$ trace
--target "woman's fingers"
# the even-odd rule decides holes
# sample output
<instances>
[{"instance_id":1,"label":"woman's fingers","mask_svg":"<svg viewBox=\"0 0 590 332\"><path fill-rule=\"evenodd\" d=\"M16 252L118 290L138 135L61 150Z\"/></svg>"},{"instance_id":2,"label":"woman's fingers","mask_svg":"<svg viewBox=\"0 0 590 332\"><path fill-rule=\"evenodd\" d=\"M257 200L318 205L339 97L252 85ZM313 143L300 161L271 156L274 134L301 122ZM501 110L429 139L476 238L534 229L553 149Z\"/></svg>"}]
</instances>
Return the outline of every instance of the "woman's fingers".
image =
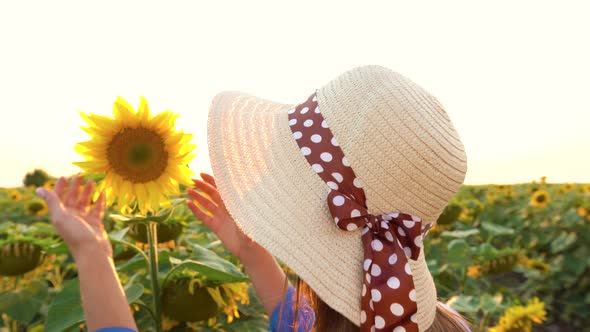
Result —
<instances>
[{"instance_id":1,"label":"woman's fingers","mask_svg":"<svg viewBox=\"0 0 590 332\"><path fill-rule=\"evenodd\" d=\"M213 214L217 209L217 205L204 196L194 190L188 188L187 192L192 198L202 206L209 212Z\"/></svg>"},{"instance_id":2,"label":"woman's fingers","mask_svg":"<svg viewBox=\"0 0 590 332\"><path fill-rule=\"evenodd\" d=\"M200 173L201 176L203 180L215 188L217 188L217 186L215 180L213 176L206 173Z\"/></svg>"},{"instance_id":3,"label":"woman's fingers","mask_svg":"<svg viewBox=\"0 0 590 332\"><path fill-rule=\"evenodd\" d=\"M64 204L68 207L76 207L77 203L78 203L79 189L80 185L82 181L82 178L76 175L77 176L74 176L72 180L69 188L66 194Z\"/></svg>"},{"instance_id":4,"label":"woman's fingers","mask_svg":"<svg viewBox=\"0 0 590 332\"><path fill-rule=\"evenodd\" d=\"M54 187L54 191L57 197L62 201L64 200L65 188L66 190L67 183L66 179L62 176L56 181L56 183Z\"/></svg>"},{"instance_id":5,"label":"woman's fingers","mask_svg":"<svg viewBox=\"0 0 590 332\"><path fill-rule=\"evenodd\" d=\"M193 179L193 183L194 183L196 188L199 189L204 192L210 197L212 201L218 204L220 204L219 203L221 199L219 193L216 188L211 185L208 183L197 179Z\"/></svg>"},{"instance_id":6,"label":"woman's fingers","mask_svg":"<svg viewBox=\"0 0 590 332\"><path fill-rule=\"evenodd\" d=\"M88 214L88 221L94 225L95 226L101 225L104 216L105 204L105 193L106 192L102 191L94 205Z\"/></svg>"},{"instance_id":7,"label":"woman's fingers","mask_svg":"<svg viewBox=\"0 0 590 332\"><path fill-rule=\"evenodd\" d=\"M209 215L203 211L192 202L187 200L187 205L189 208L197 218L201 220L206 226L210 227L212 226L213 218Z\"/></svg>"},{"instance_id":8,"label":"woman's fingers","mask_svg":"<svg viewBox=\"0 0 590 332\"><path fill-rule=\"evenodd\" d=\"M90 204L92 195L94 188L94 182L93 180L89 180L84 187L77 204L77 208L82 211L86 211L88 207Z\"/></svg>"}]
</instances>

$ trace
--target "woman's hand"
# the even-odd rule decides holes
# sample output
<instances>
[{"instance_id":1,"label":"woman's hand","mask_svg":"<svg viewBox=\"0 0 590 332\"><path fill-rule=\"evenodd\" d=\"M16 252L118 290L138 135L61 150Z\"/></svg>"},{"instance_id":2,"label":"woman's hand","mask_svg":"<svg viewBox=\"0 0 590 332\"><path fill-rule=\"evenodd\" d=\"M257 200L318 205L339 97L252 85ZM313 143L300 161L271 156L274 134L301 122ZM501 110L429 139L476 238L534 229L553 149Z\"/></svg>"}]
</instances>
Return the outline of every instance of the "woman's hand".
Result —
<instances>
[{"instance_id":1,"label":"woman's hand","mask_svg":"<svg viewBox=\"0 0 590 332\"><path fill-rule=\"evenodd\" d=\"M186 192L200 205L198 206L193 202L187 202L188 206L194 214L198 218L216 234L232 254L240 258L255 287L258 296L262 302L269 316L281 300L288 287L288 280L285 274L273 256L265 249L246 235L238 226L227 210L218 192L213 176L201 172L202 181L193 179L196 188L211 198L191 189Z\"/></svg>"},{"instance_id":2,"label":"woman's hand","mask_svg":"<svg viewBox=\"0 0 590 332\"><path fill-rule=\"evenodd\" d=\"M91 208L91 199L95 186L93 181L88 181L82 190L81 186L83 181L81 177L74 176L68 188L67 180L63 176L58 180L53 192L39 187L36 192L47 202L51 217L57 231L69 247L72 254L77 264L82 304L85 314L88 330L93 331L109 327L126 327L137 332L137 327L130 312L123 288L118 277L112 256L112 247L102 224L105 207L105 194L101 193L95 204Z\"/></svg>"},{"instance_id":3,"label":"woman's hand","mask_svg":"<svg viewBox=\"0 0 590 332\"><path fill-rule=\"evenodd\" d=\"M112 248L110 242L102 224L105 206L105 196L103 191L95 203L91 208L91 199L95 185L92 179L86 183L82 190L81 187L83 180L80 176L74 176L71 181L69 188L65 177L60 177L55 186L53 191L38 187L37 192L46 202L48 206L54 226L59 234L69 247L75 259L84 252L92 252L93 255L102 254L108 257L112 257Z\"/></svg>"},{"instance_id":4,"label":"woman's hand","mask_svg":"<svg viewBox=\"0 0 590 332\"><path fill-rule=\"evenodd\" d=\"M188 189L187 192L199 205L191 201L186 202L188 206L195 216L199 219L214 232L232 254L241 259L243 259L255 242L246 235L237 225L225 206L217 189L214 178L210 175L202 172L201 176L204 181L193 179L196 188L207 195L204 195L192 189Z\"/></svg>"}]
</instances>

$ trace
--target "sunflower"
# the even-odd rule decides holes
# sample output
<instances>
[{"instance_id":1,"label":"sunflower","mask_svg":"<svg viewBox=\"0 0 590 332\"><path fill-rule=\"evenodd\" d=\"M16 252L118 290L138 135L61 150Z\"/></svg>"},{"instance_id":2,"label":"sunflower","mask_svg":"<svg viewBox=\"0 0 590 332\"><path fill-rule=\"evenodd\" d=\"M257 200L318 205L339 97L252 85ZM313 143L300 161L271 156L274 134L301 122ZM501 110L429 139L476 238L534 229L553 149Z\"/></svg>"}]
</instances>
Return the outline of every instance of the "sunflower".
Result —
<instances>
[{"instance_id":1,"label":"sunflower","mask_svg":"<svg viewBox=\"0 0 590 332\"><path fill-rule=\"evenodd\" d=\"M475 279L481 276L482 273L482 269L480 265L472 265L467 268L467 276L473 279Z\"/></svg>"},{"instance_id":2,"label":"sunflower","mask_svg":"<svg viewBox=\"0 0 590 332\"><path fill-rule=\"evenodd\" d=\"M25 208L27 213L34 216L42 216L47 214L48 213L48 209L47 205L44 200L35 198L27 202Z\"/></svg>"},{"instance_id":3,"label":"sunflower","mask_svg":"<svg viewBox=\"0 0 590 332\"><path fill-rule=\"evenodd\" d=\"M167 110L152 117L145 99L141 96L139 108L137 111L119 96L113 106L114 118L91 114L79 113L89 126L81 128L91 136L91 140L77 144L75 148L87 160L73 163L88 173L105 173L104 180L99 184L97 192L105 191L108 206L116 202L122 213L131 212L135 208L142 213L157 211L161 202L169 195L179 194L179 184L191 186L190 175L194 173L187 166L194 156L192 152L196 146L189 143L193 136L180 131L175 131L174 126L178 115Z\"/></svg>"},{"instance_id":4,"label":"sunflower","mask_svg":"<svg viewBox=\"0 0 590 332\"><path fill-rule=\"evenodd\" d=\"M22 199L22 195L18 190L14 189L9 191L9 196L11 201L20 201Z\"/></svg>"},{"instance_id":5,"label":"sunflower","mask_svg":"<svg viewBox=\"0 0 590 332\"><path fill-rule=\"evenodd\" d=\"M545 207L547 206L551 199L550 195L547 191L543 190L538 190L536 191L535 191L531 198L530 205L537 207Z\"/></svg>"},{"instance_id":6,"label":"sunflower","mask_svg":"<svg viewBox=\"0 0 590 332\"><path fill-rule=\"evenodd\" d=\"M585 184L587 185L583 185L582 190L585 193L590 193L590 184Z\"/></svg>"},{"instance_id":7,"label":"sunflower","mask_svg":"<svg viewBox=\"0 0 590 332\"><path fill-rule=\"evenodd\" d=\"M520 305L509 307L499 321L497 325L488 329L488 332L531 332L533 323L540 324L546 320L546 312L544 308L544 303L535 298L533 300L529 300L525 306Z\"/></svg>"},{"instance_id":8,"label":"sunflower","mask_svg":"<svg viewBox=\"0 0 590 332\"><path fill-rule=\"evenodd\" d=\"M50 189L48 190L53 190L57 181L58 180L51 178L53 179L50 179L43 184L43 188Z\"/></svg>"}]
</instances>

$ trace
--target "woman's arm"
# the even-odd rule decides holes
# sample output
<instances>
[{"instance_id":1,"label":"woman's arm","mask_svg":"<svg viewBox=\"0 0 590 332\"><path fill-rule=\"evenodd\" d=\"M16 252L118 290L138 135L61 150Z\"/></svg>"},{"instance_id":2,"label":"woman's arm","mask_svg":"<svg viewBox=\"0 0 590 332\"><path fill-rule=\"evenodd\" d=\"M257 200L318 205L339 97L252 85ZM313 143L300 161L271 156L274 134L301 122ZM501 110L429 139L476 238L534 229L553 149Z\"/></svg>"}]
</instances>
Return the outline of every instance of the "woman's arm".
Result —
<instances>
[{"instance_id":1,"label":"woman's arm","mask_svg":"<svg viewBox=\"0 0 590 332\"><path fill-rule=\"evenodd\" d=\"M69 247L78 268L82 303L88 328L91 332L103 328L116 326L137 330L124 293L116 272L112 256L112 247L102 224L105 206L105 196L102 192L92 208L90 203L92 194L94 190L94 183L90 181L80 190L82 180L79 176L73 178L68 189L65 178L61 177L57 182L53 192L39 187L36 192L47 202L52 221L57 231Z\"/></svg>"},{"instance_id":2,"label":"woman's arm","mask_svg":"<svg viewBox=\"0 0 590 332\"><path fill-rule=\"evenodd\" d=\"M267 312L270 316L275 308L280 302L288 287L286 275L272 255L242 232L227 210L216 187L214 179L211 175L200 173L204 181L193 179L195 186L201 193L189 188L188 193L199 205L192 202L187 203L194 215L213 231L229 250L243 262L247 274L251 279L257 293Z\"/></svg>"}]
</instances>

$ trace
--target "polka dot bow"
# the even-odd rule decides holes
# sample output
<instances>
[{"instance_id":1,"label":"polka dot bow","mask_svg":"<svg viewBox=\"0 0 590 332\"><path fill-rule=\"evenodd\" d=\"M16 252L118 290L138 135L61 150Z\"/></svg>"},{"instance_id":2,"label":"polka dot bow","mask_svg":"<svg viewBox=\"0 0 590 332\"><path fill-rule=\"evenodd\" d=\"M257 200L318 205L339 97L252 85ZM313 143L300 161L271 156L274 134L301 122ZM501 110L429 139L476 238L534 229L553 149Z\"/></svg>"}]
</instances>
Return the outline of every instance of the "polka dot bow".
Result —
<instances>
[{"instance_id":1,"label":"polka dot bow","mask_svg":"<svg viewBox=\"0 0 590 332\"><path fill-rule=\"evenodd\" d=\"M416 293L408 258L416 260L419 256L422 245L423 234L427 231L418 217L401 213L374 215L368 212L364 190L320 111L315 93L308 100L288 112L289 124L294 137L301 151L313 169L329 187L328 205L337 227L350 232L362 228L362 239L364 247L363 280L361 308L361 332L373 331L418 332Z\"/></svg>"}]
</instances>

